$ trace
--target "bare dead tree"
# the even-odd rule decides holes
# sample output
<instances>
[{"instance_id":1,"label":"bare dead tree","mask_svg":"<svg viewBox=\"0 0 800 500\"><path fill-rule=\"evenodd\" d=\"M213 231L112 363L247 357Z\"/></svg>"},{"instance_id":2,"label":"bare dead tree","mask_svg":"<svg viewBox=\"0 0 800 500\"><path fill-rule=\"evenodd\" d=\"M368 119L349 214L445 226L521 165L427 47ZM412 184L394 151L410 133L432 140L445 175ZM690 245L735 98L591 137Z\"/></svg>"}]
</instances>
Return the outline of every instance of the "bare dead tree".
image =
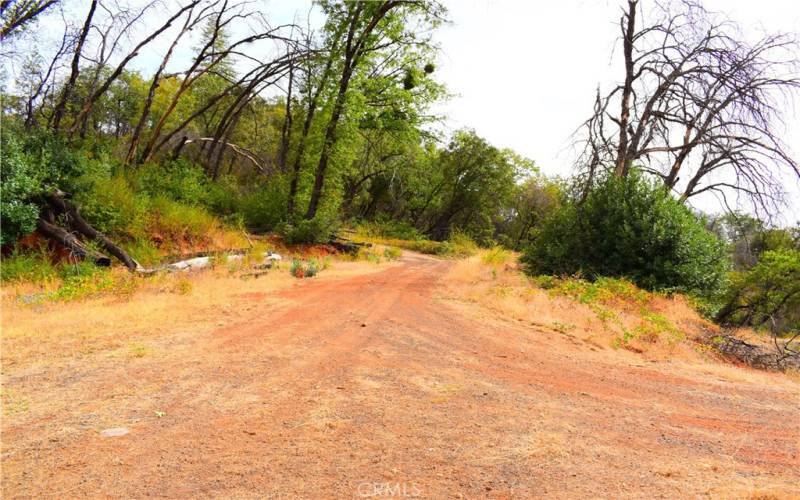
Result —
<instances>
[{"instance_id":1,"label":"bare dead tree","mask_svg":"<svg viewBox=\"0 0 800 500\"><path fill-rule=\"evenodd\" d=\"M82 58L94 64L90 79L88 94L92 95L97 90L103 72L108 66L111 59L115 54L122 40L129 35L132 28L147 12L155 4L155 0L148 2L137 12L133 11L115 0L110 7L100 0L98 7L105 12L104 22L95 22L91 27L99 39L95 56L82 53ZM83 120L80 127L80 137L85 138L89 122L88 118Z\"/></svg>"},{"instance_id":2,"label":"bare dead tree","mask_svg":"<svg viewBox=\"0 0 800 500\"><path fill-rule=\"evenodd\" d=\"M153 77L139 118L132 134L128 150L125 159L125 164L128 165L132 163L136 155L141 135L150 113L155 94L161 82L163 73L175 49L182 38L190 31L206 20L209 14L209 11L217 2L205 6L195 17L191 9L183 26L174 39L172 43L163 57L161 62Z\"/></svg>"},{"instance_id":3,"label":"bare dead tree","mask_svg":"<svg viewBox=\"0 0 800 500\"><path fill-rule=\"evenodd\" d=\"M179 86L166 108L154 126L142 151L140 161L145 162L151 159L156 150L160 149L179 129L174 130L165 137L161 137L166 121L175 109L182 95L202 76L213 72L215 68L225 59L234 56L246 56L238 51L242 47L263 40L289 41L281 33L287 26L267 27L262 31L243 37L233 42L226 47L218 50L215 46L224 29L237 19L246 19L257 14L253 12L242 12L246 2L230 7L228 0L224 0L215 15L210 37L200 49L189 68L182 73L183 77ZM230 94L236 87L250 80L246 79L226 89L222 95L214 99L214 104L224 97ZM250 72L251 75L263 67L258 60L259 68ZM210 109L213 105L203 107L204 111ZM194 114L192 119L196 118L200 114Z\"/></svg>"},{"instance_id":4,"label":"bare dead tree","mask_svg":"<svg viewBox=\"0 0 800 500\"><path fill-rule=\"evenodd\" d=\"M590 186L599 170L604 169L624 178L632 168L638 168L661 179L666 187L686 200L705 192L713 192L725 197L726 193L746 197L757 211L772 213L781 205L783 192L779 172L790 172L800 178L800 167L780 137L783 113L800 87L800 66L797 55L800 48L795 37L785 34L766 35L754 44L744 41L736 24L709 12L693 0L682 0L652 4L652 11L645 15L638 0L629 0L619 21L624 69L622 81L605 95L597 94L593 114L584 124L581 135L584 147L578 163L586 188Z\"/></svg>"},{"instance_id":5,"label":"bare dead tree","mask_svg":"<svg viewBox=\"0 0 800 500\"><path fill-rule=\"evenodd\" d=\"M140 50L154 40L161 34L172 26L172 23L181 17L188 11L196 6L201 0L191 0L171 16L160 26L137 44L121 61L114 70L95 91L91 94L78 114L70 130L70 135L74 134L77 130L87 118L94 104L108 89L111 85L119 76L130 61L137 56Z\"/></svg>"},{"instance_id":6,"label":"bare dead tree","mask_svg":"<svg viewBox=\"0 0 800 500\"><path fill-rule=\"evenodd\" d=\"M70 42L69 29L65 28L60 44L50 61L46 70L37 72L35 76L38 81L32 85L25 101L25 119L24 124L25 128L29 129L36 125L36 118L37 104L40 100L45 98L48 93L49 89L53 84L52 80L61 59L70 50Z\"/></svg>"},{"instance_id":7,"label":"bare dead tree","mask_svg":"<svg viewBox=\"0 0 800 500\"><path fill-rule=\"evenodd\" d=\"M52 130L59 130L61 122L66 111L66 106L79 75L80 71L79 65L84 44L92 25L92 20L98 4L98 0L92 0L90 7L82 28L78 36L71 65L71 71L70 76L62 91L58 103L56 104L52 119Z\"/></svg>"}]
</instances>

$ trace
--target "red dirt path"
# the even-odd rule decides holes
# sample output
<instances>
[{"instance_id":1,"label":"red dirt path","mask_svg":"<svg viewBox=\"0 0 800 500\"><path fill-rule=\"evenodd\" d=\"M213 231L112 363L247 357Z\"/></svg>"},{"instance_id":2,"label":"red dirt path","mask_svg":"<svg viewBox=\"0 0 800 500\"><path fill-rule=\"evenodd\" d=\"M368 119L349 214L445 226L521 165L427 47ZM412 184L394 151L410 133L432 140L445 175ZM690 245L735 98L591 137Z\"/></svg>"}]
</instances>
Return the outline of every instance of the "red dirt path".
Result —
<instances>
[{"instance_id":1,"label":"red dirt path","mask_svg":"<svg viewBox=\"0 0 800 500\"><path fill-rule=\"evenodd\" d=\"M577 347L561 336L503 320L475 305L446 299L436 279L449 268L446 262L407 253L401 263L374 274L305 282L280 293L285 300L247 310L232 324L195 335L165 334L162 345L168 354L125 362L115 359L7 379L5 388L49 394L73 394L72 401L60 411L25 418L6 417L3 424L3 497L99 497L346 498L400 494L429 498L632 497L741 497L763 488L790 496L800 483L800 392L773 386L640 361L631 354ZM101 438L95 415L106 410L131 432L123 437ZM242 304L262 304L263 296L250 293L239 298Z\"/></svg>"}]
</instances>

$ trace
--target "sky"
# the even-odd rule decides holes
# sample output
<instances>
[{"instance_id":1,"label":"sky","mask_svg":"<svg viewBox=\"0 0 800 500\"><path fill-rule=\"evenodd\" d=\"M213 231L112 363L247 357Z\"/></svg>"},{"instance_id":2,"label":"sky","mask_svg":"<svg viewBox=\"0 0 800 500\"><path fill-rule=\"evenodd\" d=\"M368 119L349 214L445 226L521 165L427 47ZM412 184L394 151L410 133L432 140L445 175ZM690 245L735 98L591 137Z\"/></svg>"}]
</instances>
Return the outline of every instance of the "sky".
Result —
<instances>
[{"instance_id":1,"label":"sky","mask_svg":"<svg viewBox=\"0 0 800 500\"><path fill-rule=\"evenodd\" d=\"M607 90L618 77L620 70L611 57L619 31L620 1L597 0L528 1L522 0L461 0L446 2L452 23L440 30L436 37L442 48L437 75L456 96L436 109L447 117L445 128L471 127L498 147L508 147L533 160L546 174L567 176L570 172L577 153L571 148L570 136L590 114L597 86ZM745 36L756 36L760 30L800 33L800 2L776 0L703 0L706 9L723 13L742 24ZM785 184L793 201L783 214L784 224L800 221L800 182L787 176ZM800 154L800 118L796 110L787 110L787 129L784 139L798 158ZM717 200L710 197L697 202L698 208L711 212L720 210Z\"/></svg>"},{"instance_id":2,"label":"sky","mask_svg":"<svg viewBox=\"0 0 800 500\"><path fill-rule=\"evenodd\" d=\"M442 0L448 9L450 22L436 31L435 38L441 49L434 76L448 88L452 98L435 106L434 111L445 118L438 126L447 132L466 127L472 128L496 146L511 149L535 161L544 173L566 177L571 173L577 153L571 147L571 135L590 114L597 86L608 90L620 75L619 61L612 58L617 36L622 0ZM742 26L744 36L753 38L764 31L800 32L800 3L796 0L702 0L708 10L724 13ZM311 5L310 0L262 0L263 12L274 24L294 21L304 25ZM151 73L173 36L168 34L144 49L131 67ZM791 224L800 221L800 181L786 174L785 183L790 202L778 222ZM798 97L798 108L786 110L785 140L796 157L800 157L800 101ZM710 196L696 201L696 207L708 212L719 212L719 202ZM81 20L88 1L70 1L68 15ZM188 44L170 63L175 69L185 66L192 46ZM319 26L323 18L316 12L311 18L311 26Z\"/></svg>"}]
</instances>

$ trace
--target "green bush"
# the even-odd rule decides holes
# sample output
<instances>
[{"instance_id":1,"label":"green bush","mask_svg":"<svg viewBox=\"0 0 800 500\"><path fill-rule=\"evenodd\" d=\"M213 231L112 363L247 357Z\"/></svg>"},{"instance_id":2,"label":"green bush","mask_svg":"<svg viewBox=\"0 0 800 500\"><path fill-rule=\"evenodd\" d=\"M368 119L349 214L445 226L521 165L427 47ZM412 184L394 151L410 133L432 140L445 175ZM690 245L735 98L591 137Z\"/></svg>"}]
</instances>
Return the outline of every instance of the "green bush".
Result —
<instances>
[{"instance_id":1,"label":"green bush","mask_svg":"<svg viewBox=\"0 0 800 500\"><path fill-rule=\"evenodd\" d=\"M327 264L322 264L316 259L311 259L307 264L298 259L293 259L289 271L291 275L297 278L310 278L316 276L319 272L327 267Z\"/></svg>"},{"instance_id":2,"label":"green bush","mask_svg":"<svg viewBox=\"0 0 800 500\"><path fill-rule=\"evenodd\" d=\"M211 231L218 227L218 221L203 207L188 205L176 201L160 194L151 200L150 209L150 216L148 222L148 232L156 236L163 241L171 243L177 243L189 241L196 242L202 242L207 240Z\"/></svg>"},{"instance_id":3,"label":"green bush","mask_svg":"<svg viewBox=\"0 0 800 500\"><path fill-rule=\"evenodd\" d=\"M237 181L235 177L231 176L224 176L216 182L211 183L207 186L206 205L214 214L221 216L230 218L232 216L239 215L241 208L242 202Z\"/></svg>"},{"instance_id":4,"label":"green bush","mask_svg":"<svg viewBox=\"0 0 800 500\"><path fill-rule=\"evenodd\" d=\"M126 178L121 173L110 177L93 179L88 189L77 194L76 199L82 214L94 227L103 232L114 235L122 235L132 237L137 237L143 234L149 200L146 195L135 193Z\"/></svg>"},{"instance_id":5,"label":"green bush","mask_svg":"<svg viewBox=\"0 0 800 500\"><path fill-rule=\"evenodd\" d=\"M590 192L582 204L568 203L547 220L525 252L523 260L531 274L582 275L591 279L601 276L625 277L641 287L652 290L674 290L704 294L715 293L722 285L730 264L723 245L686 206L670 196L661 184L649 181L635 172L624 179L610 177Z\"/></svg>"},{"instance_id":6,"label":"green bush","mask_svg":"<svg viewBox=\"0 0 800 500\"><path fill-rule=\"evenodd\" d=\"M338 228L338 224L321 215L319 215L311 220L300 220L296 225L286 224L281 228L281 232L285 240L290 244L303 243L323 243L329 241L330 237Z\"/></svg>"},{"instance_id":7,"label":"green bush","mask_svg":"<svg viewBox=\"0 0 800 500\"><path fill-rule=\"evenodd\" d=\"M202 167L182 158L162 163L150 163L140 166L133 177L134 190L153 196L162 195L187 204L205 204L207 200L209 182Z\"/></svg>"},{"instance_id":8,"label":"green bush","mask_svg":"<svg viewBox=\"0 0 800 500\"><path fill-rule=\"evenodd\" d=\"M158 248L153 242L146 238L138 238L125 246L125 248L132 258L141 264L146 267L157 265L161 260L161 255Z\"/></svg>"},{"instance_id":9,"label":"green bush","mask_svg":"<svg viewBox=\"0 0 800 500\"><path fill-rule=\"evenodd\" d=\"M402 257L402 252L399 248L393 247L385 247L383 254L387 261L391 261L396 260Z\"/></svg>"},{"instance_id":10,"label":"green bush","mask_svg":"<svg viewBox=\"0 0 800 500\"><path fill-rule=\"evenodd\" d=\"M51 134L21 134L8 127L3 132L0 147L2 154L2 168L0 168L0 217L2 221L0 228L0 245L12 243L34 229L39 213L37 198L44 192L57 188L67 191L71 191L77 178L81 175L85 168L80 152L69 148L61 139Z\"/></svg>"},{"instance_id":11,"label":"green bush","mask_svg":"<svg viewBox=\"0 0 800 500\"><path fill-rule=\"evenodd\" d=\"M66 301L75 300L101 294L114 288L115 282L108 269L99 267L88 261L83 261L75 264L66 265L62 267L62 282L60 287L49 296L50 300Z\"/></svg>"},{"instance_id":12,"label":"green bush","mask_svg":"<svg viewBox=\"0 0 800 500\"><path fill-rule=\"evenodd\" d=\"M478 246L472 238L465 233L458 231L454 231L446 243L449 247L449 253L455 256L468 256L473 254L478 250Z\"/></svg>"},{"instance_id":13,"label":"green bush","mask_svg":"<svg viewBox=\"0 0 800 500\"><path fill-rule=\"evenodd\" d=\"M4 135L0 149L2 153L2 167L0 171L0 217L2 221L0 233L0 244L13 243L20 237L34 230L39 213L38 206L31 202L30 198L38 192L39 187L35 173L23 154L18 140L14 136L8 137Z\"/></svg>"},{"instance_id":14,"label":"green bush","mask_svg":"<svg viewBox=\"0 0 800 500\"><path fill-rule=\"evenodd\" d=\"M423 240L424 236L412 225L405 221L398 221L386 219L378 219L380 220L362 222L357 226L356 231L363 236L387 238L407 240Z\"/></svg>"},{"instance_id":15,"label":"green bush","mask_svg":"<svg viewBox=\"0 0 800 500\"><path fill-rule=\"evenodd\" d=\"M532 283L538 288L549 290L552 294L565 296L582 303L586 304L601 303L606 304L617 300L642 304L646 303L650 299L649 293L637 287L632 283L624 279L601 277L593 282L578 278L571 277L567 278L561 278L553 276L541 275L532 278Z\"/></svg>"},{"instance_id":16,"label":"green bush","mask_svg":"<svg viewBox=\"0 0 800 500\"><path fill-rule=\"evenodd\" d=\"M241 199L240 204L241 215L246 226L249 228L261 230L272 230L278 227L284 219L286 203L286 192L283 188L281 182L272 182L261 188L246 195Z\"/></svg>"},{"instance_id":17,"label":"green bush","mask_svg":"<svg viewBox=\"0 0 800 500\"><path fill-rule=\"evenodd\" d=\"M773 251L767 251L763 253L759 262L749 271L736 274L726 296L725 304L716 316L717 322L736 325L765 326L777 333L783 333L800 330L800 251L788 249Z\"/></svg>"}]
</instances>

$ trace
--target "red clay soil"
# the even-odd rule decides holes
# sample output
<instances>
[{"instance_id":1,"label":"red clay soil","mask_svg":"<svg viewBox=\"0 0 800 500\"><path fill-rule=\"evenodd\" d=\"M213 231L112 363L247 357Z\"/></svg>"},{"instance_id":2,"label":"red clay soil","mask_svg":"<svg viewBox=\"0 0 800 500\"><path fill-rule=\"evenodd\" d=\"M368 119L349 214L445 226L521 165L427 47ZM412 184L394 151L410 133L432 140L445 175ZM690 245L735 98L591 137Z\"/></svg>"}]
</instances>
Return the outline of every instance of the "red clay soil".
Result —
<instances>
[{"instance_id":1,"label":"red clay soil","mask_svg":"<svg viewBox=\"0 0 800 500\"><path fill-rule=\"evenodd\" d=\"M444 298L439 281L450 263L407 253L400 264L374 274L305 282L282 292L284 301L250 309L234 323L212 331L168 339L169 355L123 363L113 359L89 367L75 362L71 370L43 371L5 380L12 390L57 390L75 396L63 410L35 418L5 419L3 426L3 497L347 498L393 496L436 498L527 498L534 497L605 498L745 497L765 489L791 498L800 483L800 403L792 390L670 367L669 363L648 364L631 354L573 345L567 338L501 319L476 306ZM121 437L102 438L97 425L97 401L131 432ZM244 305L260 304L265 297L252 293L239 298Z\"/></svg>"}]
</instances>

